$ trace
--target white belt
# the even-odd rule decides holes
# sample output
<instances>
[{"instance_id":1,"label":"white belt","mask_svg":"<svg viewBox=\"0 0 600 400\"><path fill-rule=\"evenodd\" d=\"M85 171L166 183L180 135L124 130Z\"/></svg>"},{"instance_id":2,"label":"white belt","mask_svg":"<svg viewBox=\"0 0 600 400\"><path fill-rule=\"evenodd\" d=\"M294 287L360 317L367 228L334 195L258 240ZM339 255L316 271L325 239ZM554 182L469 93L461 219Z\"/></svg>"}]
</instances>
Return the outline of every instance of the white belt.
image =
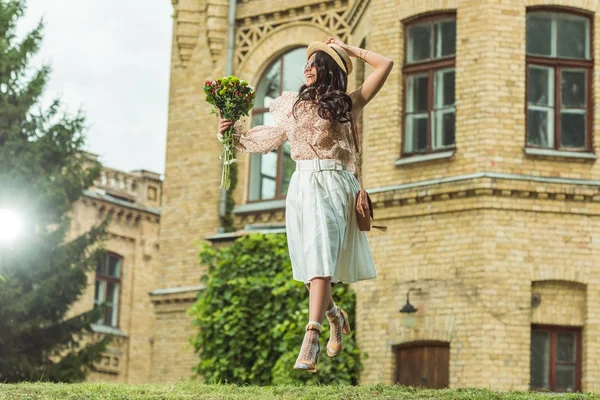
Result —
<instances>
[{"instance_id":1,"label":"white belt","mask_svg":"<svg viewBox=\"0 0 600 400\"><path fill-rule=\"evenodd\" d=\"M344 166L336 163L336 160L326 159L314 159L310 160L296 160L296 171L316 171L339 170L345 170Z\"/></svg>"}]
</instances>

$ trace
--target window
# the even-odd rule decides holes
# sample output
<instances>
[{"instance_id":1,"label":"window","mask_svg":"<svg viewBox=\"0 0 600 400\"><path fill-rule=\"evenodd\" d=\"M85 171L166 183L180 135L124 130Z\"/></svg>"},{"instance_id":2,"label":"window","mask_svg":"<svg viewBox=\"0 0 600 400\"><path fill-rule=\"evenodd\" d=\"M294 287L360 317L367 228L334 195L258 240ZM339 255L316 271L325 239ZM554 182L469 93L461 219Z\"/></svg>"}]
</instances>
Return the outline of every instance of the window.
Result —
<instances>
[{"instance_id":1,"label":"window","mask_svg":"<svg viewBox=\"0 0 600 400\"><path fill-rule=\"evenodd\" d=\"M445 342L415 342L394 346L396 366L395 371L395 383L407 386L411 386L431 388L447 388L449 385L449 343Z\"/></svg>"},{"instance_id":2,"label":"window","mask_svg":"<svg viewBox=\"0 0 600 400\"><path fill-rule=\"evenodd\" d=\"M106 253L102 261L97 265L96 274L95 286L94 307L104 305L104 310L103 315L98 322L98 324L114 327L118 327L118 317L119 299L121 280L121 270L122 258L112 253Z\"/></svg>"},{"instance_id":3,"label":"window","mask_svg":"<svg viewBox=\"0 0 600 400\"><path fill-rule=\"evenodd\" d=\"M591 149L592 122L591 99L591 87L593 62L591 56L591 23L588 17L570 13L537 11L527 13L526 36L527 70L527 132L526 140L527 146L569 151L585 151Z\"/></svg>"},{"instance_id":4,"label":"window","mask_svg":"<svg viewBox=\"0 0 600 400\"><path fill-rule=\"evenodd\" d=\"M568 391L579 391L581 387L581 329L565 328L553 326L533 326L531 336L530 387L535 390Z\"/></svg>"},{"instance_id":5,"label":"window","mask_svg":"<svg viewBox=\"0 0 600 400\"><path fill-rule=\"evenodd\" d=\"M415 154L433 152L455 147L455 64L456 42L456 19L453 13L408 24L405 30L405 64L403 69L405 98L404 107L404 127L403 154Z\"/></svg>"},{"instance_id":6,"label":"window","mask_svg":"<svg viewBox=\"0 0 600 400\"><path fill-rule=\"evenodd\" d=\"M157 199L157 191L156 187L150 186L148 187L147 198L148 200L153 201Z\"/></svg>"},{"instance_id":7,"label":"window","mask_svg":"<svg viewBox=\"0 0 600 400\"><path fill-rule=\"evenodd\" d=\"M302 68L306 61L306 48L302 47L288 52L274 62L266 71L257 86L254 108L252 112L252 125L276 125L269 112L270 102L279 96L284 91L298 91L303 82L303 73ZM257 201L284 198L287 192L291 176L295 169L295 163L291 158L291 146L289 142L285 142L280 148L266 155L252 154L250 164L249 201Z\"/></svg>"}]
</instances>

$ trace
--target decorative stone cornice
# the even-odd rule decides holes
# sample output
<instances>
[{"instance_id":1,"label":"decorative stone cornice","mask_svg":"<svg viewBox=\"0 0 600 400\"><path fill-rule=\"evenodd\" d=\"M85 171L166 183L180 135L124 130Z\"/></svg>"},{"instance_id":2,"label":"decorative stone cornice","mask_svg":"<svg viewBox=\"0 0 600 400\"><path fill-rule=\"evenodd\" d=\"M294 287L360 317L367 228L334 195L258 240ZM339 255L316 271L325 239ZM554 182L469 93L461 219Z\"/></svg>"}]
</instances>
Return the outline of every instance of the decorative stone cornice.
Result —
<instances>
[{"instance_id":1,"label":"decorative stone cornice","mask_svg":"<svg viewBox=\"0 0 600 400\"><path fill-rule=\"evenodd\" d=\"M174 9L173 18L173 54L177 59L175 63L185 67L190 59L201 32L201 25L205 8L203 9L201 0L172 0Z\"/></svg>"},{"instance_id":2,"label":"decorative stone cornice","mask_svg":"<svg viewBox=\"0 0 600 400\"><path fill-rule=\"evenodd\" d=\"M365 11L370 3L370 0L355 0L349 10L346 19L351 32L353 31L356 25L363 15Z\"/></svg>"},{"instance_id":3,"label":"decorative stone cornice","mask_svg":"<svg viewBox=\"0 0 600 400\"><path fill-rule=\"evenodd\" d=\"M307 22L324 28L343 41L348 41L349 27L347 17L350 9L349 0L331 0L327 1L302 2L305 4L293 4L299 2L281 2L279 7L273 6L271 2L264 2L266 8L251 3L239 5L236 30L235 57L236 66L243 64L249 52L263 39L272 32L288 24L296 22Z\"/></svg>"},{"instance_id":4,"label":"decorative stone cornice","mask_svg":"<svg viewBox=\"0 0 600 400\"><path fill-rule=\"evenodd\" d=\"M413 182L391 186L367 189L374 203L385 203L403 201L411 203L422 201L443 200L453 197L465 197L483 195L516 196L520 197L564 200L566 199L578 201L600 201L600 181L568 178L562 178L488 172L484 172L423 181Z\"/></svg>"},{"instance_id":5,"label":"decorative stone cornice","mask_svg":"<svg viewBox=\"0 0 600 400\"><path fill-rule=\"evenodd\" d=\"M234 214L234 225L240 227L238 226L243 226L257 224L273 224L285 222L285 209L271 209L265 210L241 214Z\"/></svg>"},{"instance_id":6,"label":"decorative stone cornice","mask_svg":"<svg viewBox=\"0 0 600 400\"><path fill-rule=\"evenodd\" d=\"M160 214L151 211L138 209L137 207L119 204L103 199L84 195L84 197L80 200L82 204L90 206L96 209L99 217L103 217L108 215L112 215L112 221L118 223L129 226L137 227L141 221L145 220L150 223L158 224L160 221Z\"/></svg>"}]
</instances>

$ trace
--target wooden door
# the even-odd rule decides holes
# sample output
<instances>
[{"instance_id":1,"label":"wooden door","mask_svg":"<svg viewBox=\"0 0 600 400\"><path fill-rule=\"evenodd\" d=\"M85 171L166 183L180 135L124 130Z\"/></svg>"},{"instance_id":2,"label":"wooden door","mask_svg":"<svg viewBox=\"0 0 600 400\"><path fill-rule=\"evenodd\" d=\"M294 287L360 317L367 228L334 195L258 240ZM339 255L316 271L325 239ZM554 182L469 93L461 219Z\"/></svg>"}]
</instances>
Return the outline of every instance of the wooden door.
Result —
<instances>
[{"instance_id":1,"label":"wooden door","mask_svg":"<svg viewBox=\"0 0 600 400\"><path fill-rule=\"evenodd\" d=\"M396 383L407 386L411 386L431 388L447 388L449 384L449 344L442 342L433 342L429 343L424 343L395 346L396 360Z\"/></svg>"}]
</instances>

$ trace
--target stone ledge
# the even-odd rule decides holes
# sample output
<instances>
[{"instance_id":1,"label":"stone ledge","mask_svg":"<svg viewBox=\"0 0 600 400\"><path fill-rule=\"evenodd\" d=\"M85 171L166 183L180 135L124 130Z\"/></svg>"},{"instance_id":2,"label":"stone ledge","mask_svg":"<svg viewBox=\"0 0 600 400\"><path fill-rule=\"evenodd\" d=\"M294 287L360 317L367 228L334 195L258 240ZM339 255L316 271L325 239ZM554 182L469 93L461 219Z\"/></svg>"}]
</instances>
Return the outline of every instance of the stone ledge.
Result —
<instances>
[{"instance_id":1,"label":"stone ledge","mask_svg":"<svg viewBox=\"0 0 600 400\"><path fill-rule=\"evenodd\" d=\"M371 188L367 189L367 192L372 195L381 193L398 191L417 188L422 188L449 183L475 180L481 178L489 178L495 180L511 180L555 184L562 184L582 186L589 186L600 187L600 180L569 178L548 177L531 175L525 175L504 173L492 172L479 172L470 174L458 175L442 178L413 182L402 184Z\"/></svg>"},{"instance_id":2,"label":"stone ledge","mask_svg":"<svg viewBox=\"0 0 600 400\"><path fill-rule=\"evenodd\" d=\"M152 304L175 303L183 303L195 301L198 292L204 289L206 285L196 285L196 286L165 288L158 288L149 293Z\"/></svg>"},{"instance_id":3,"label":"stone ledge","mask_svg":"<svg viewBox=\"0 0 600 400\"><path fill-rule=\"evenodd\" d=\"M526 147L525 146L524 151L528 156L553 157L564 159L594 160L598 158L596 154L588 152L558 151L560 150L532 148Z\"/></svg>"},{"instance_id":4,"label":"stone ledge","mask_svg":"<svg viewBox=\"0 0 600 400\"><path fill-rule=\"evenodd\" d=\"M275 200L270 200L266 201L256 202L249 203L234 207L233 214L240 214L253 213L265 211L271 211L276 210L285 209L285 199L279 199Z\"/></svg>"},{"instance_id":5,"label":"stone ledge","mask_svg":"<svg viewBox=\"0 0 600 400\"><path fill-rule=\"evenodd\" d=\"M399 159L394 162L394 166L410 165L411 164L427 162L436 160L452 158L456 153L455 149L446 151L421 155L409 156L404 157Z\"/></svg>"},{"instance_id":6,"label":"stone ledge","mask_svg":"<svg viewBox=\"0 0 600 400\"><path fill-rule=\"evenodd\" d=\"M275 224L273 225L246 225L243 230L239 230L232 232L224 233L220 233L205 237L204 239L212 242L227 241L231 241L246 235L259 233L260 234L277 234L286 233L285 224Z\"/></svg>"},{"instance_id":7,"label":"stone ledge","mask_svg":"<svg viewBox=\"0 0 600 400\"><path fill-rule=\"evenodd\" d=\"M112 327L99 324L91 324L91 327L94 333L108 334L116 336L124 337L128 337L128 335L119 329L117 328Z\"/></svg>"}]
</instances>

